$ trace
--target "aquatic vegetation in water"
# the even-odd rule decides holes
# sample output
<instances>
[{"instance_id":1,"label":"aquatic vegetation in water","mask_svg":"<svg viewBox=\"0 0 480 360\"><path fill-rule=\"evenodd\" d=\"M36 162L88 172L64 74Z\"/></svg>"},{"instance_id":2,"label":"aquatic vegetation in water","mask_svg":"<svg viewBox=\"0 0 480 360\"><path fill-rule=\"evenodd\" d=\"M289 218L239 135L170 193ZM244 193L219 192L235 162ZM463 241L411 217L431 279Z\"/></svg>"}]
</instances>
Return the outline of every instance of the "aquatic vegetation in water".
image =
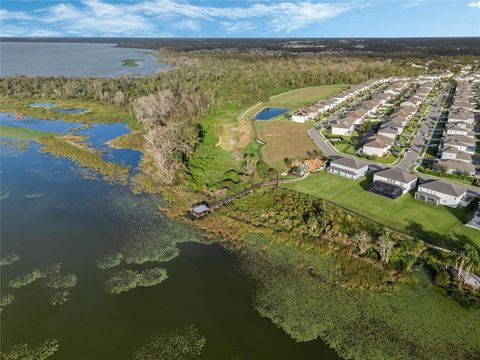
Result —
<instances>
[{"instance_id":1,"label":"aquatic vegetation in water","mask_svg":"<svg viewBox=\"0 0 480 360\"><path fill-rule=\"evenodd\" d=\"M337 274L332 268L336 261L329 256L313 251L305 251L294 246L272 243L256 236L248 239L249 245L245 252L245 267L255 280L257 288L254 298L255 307L260 315L268 318L297 341L309 341L320 337L344 358L361 360L382 359L404 360L409 359L480 359L480 327L480 309L465 309L455 302L436 291L426 273L418 268L413 271L414 283L393 285L398 290L393 292L375 291L363 291L341 287L337 282Z\"/></svg>"},{"instance_id":2,"label":"aquatic vegetation in water","mask_svg":"<svg viewBox=\"0 0 480 360\"><path fill-rule=\"evenodd\" d=\"M5 146L13 149L22 151L27 149L29 148L29 144L28 141L23 140L11 139L2 139L1 144L3 146Z\"/></svg>"},{"instance_id":3,"label":"aquatic vegetation in water","mask_svg":"<svg viewBox=\"0 0 480 360\"><path fill-rule=\"evenodd\" d=\"M38 192L34 193L29 193L24 195L25 198L28 199L35 199L40 198L45 196L45 193L43 192Z\"/></svg>"},{"instance_id":4,"label":"aquatic vegetation in water","mask_svg":"<svg viewBox=\"0 0 480 360\"><path fill-rule=\"evenodd\" d=\"M55 288L58 289L62 289L74 287L76 285L78 278L75 274L71 273L64 274L58 273L51 273L47 278L47 287Z\"/></svg>"},{"instance_id":5,"label":"aquatic vegetation in water","mask_svg":"<svg viewBox=\"0 0 480 360\"><path fill-rule=\"evenodd\" d=\"M76 275L71 273L64 274L60 273L62 267L62 263L56 263L51 265L43 265L36 268L31 271L31 272L20 275L10 281L8 286L12 288L20 288L28 285L40 279L46 279L45 283L47 287L64 289L72 287L76 285L78 279Z\"/></svg>"},{"instance_id":6,"label":"aquatic vegetation in water","mask_svg":"<svg viewBox=\"0 0 480 360\"><path fill-rule=\"evenodd\" d=\"M122 66L125 67L138 67L140 66L139 62L143 61L142 60L136 59L126 59L122 60Z\"/></svg>"},{"instance_id":7,"label":"aquatic vegetation in water","mask_svg":"<svg viewBox=\"0 0 480 360\"><path fill-rule=\"evenodd\" d=\"M3 309L12 303L13 303L14 299L14 295L9 293L9 294L2 295L0 298L0 314L3 310Z\"/></svg>"},{"instance_id":8,"label":"aquatic vegetation in water","mask_svg":"<svg viewBox=\"0 0 480 360\"><path fill-rule=\"evenodd\" d=\"M18 254L14 253L5 253L0 259L0 266L3 266L10 265L20 260L20 258Z\"/></svg>"},{"instance_id":9,"label":"aquatic vegetation in water","mask_svg":"<svg viewBox=\"0 0 480 360\"><path fill-rule=\"evenodd\" d=\"M0 195L0 200L2 200L8 198L8 197L10 193L8 192L1 192Z\"/></svg>"},{"instance_id":10,"label":"aquatic vegetation in water","mask_svg":"<svg viewBox=\"0 0 480 360\"><path fill-rule=\"evenodd\" d=\"M178 329L168 334L155 335L149 342L136 351L133 355L134 360L183 360L196 359L202 354L206 344L206 339L193 324L182 329Z\"/></svg>"},{"instance_id":11,"label":"aquatic vegetation in water","mask_svg":"<svg viewBox=\"0 0 480 360\"><path fill-rule=\"evenodd\" d=\"M188 242L201 242L206 240L192 229L182 224L171 222L159 213L157 206L162 200L158 198L137 196L129 193L122 196L116 196L112 202L113 208L109 210L115 214L116 218L122 220L118 227L116 236L123 240L116 249L110 249L98 259L97 264L98 268L111 268L122 264L120 263L141 265L148 262L163 262L168 261L178 256L180 252L177 244Z\"/></svg>"},{"instance_id":12,"label":"aquatic vegetation in water","mask_svg":"<svg viewBox=\"0 0 480 360\"><path fill-rule=\"evenodd\" d=\"M107 254L100 257L97 261L97 267L100 269L108 269L112 268L121 264L123 259L123 254L119 253L113 253L111 254Z\"/></svg>"},{"instance_id":13,"label":"aquatic vegetation in water","mask_svg":"<svg viewBox=\"0 0 480 360\"><path fill-rule=\"evenodd\" d=\"M140 272L138 272L133 270L127 269L116 272L105 284L105 291L110 294L118 294L122 292L128 291L137 287L148 287L158 285L168 278L166 269L160 268L153 268Z\"/></svg>"},{"instance_id":14,"label":"aquatic vegetation in water","mask_svg":"<svg viewBox=\"0 0 480 360\"><path fill-rule=\"evenodd\" d=\"M76 143L71 136L67 138L61 137L50 137L42 138L40 142L43 146L40 151L56 156L65 157L70 159L82 167L93 170L101 174L104 179L108 181L124 183L128 180L129 166L121 165L103 160L101 152L88 148L86 148L84 143Z\"/></svg>"},{"instance_id":15,"label":"aquatic vegetation in water","mask_svg":"<svg viewBox=\"0 0 480 360\"><path fill-rule=\"evenodd\" d=\"M43 277L44 277L44 275L40 270L36 269L35 268L32 272L23 274L18 276L9 282L8 286L11 288L20 288L26 286Z\"/></svg>"},{"instance_id":16,"label":"aquatic vegetation in water","mask_svg":"<svg viewBox=\"0 0 480 360\"><path fill-rule=\"evenodd\" d=\"M66 303L69 299L69 292L67 291L60 291L62 292L55 293L50 299L50 304L53 306L60 306Z\"/></svg>"},{"instance_id":17,"label":"aquatic vegetation in water","mask_svg":"<svg viewBox=\"0 0 480 360\"><path fill-rule=\"evenodd\" d=\"M58 351L60 346L58 341L54 339L47 339L41 344L37 346L32 346L28 344L17 344L10 347L3 351L0 357L1 360L43 360L47 359L52 356Z\"/></svg>"}]
</instances>

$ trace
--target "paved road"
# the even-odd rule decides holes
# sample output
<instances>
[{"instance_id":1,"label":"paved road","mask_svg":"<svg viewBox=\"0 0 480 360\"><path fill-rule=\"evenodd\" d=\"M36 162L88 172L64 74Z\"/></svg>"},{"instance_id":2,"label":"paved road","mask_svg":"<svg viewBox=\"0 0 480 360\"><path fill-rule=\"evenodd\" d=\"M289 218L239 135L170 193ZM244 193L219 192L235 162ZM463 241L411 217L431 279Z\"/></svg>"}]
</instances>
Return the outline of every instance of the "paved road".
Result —
<instances>
[{"instance_id":1,"label":"paved road","mask_svg":"<svg viewBox=\"0 0 480 360\"><path fill-rule=\"evenodd\" d=\"M329 157L334 156L338 156L339 154L332 146L329 141L325 139L321 134L320 136L319 130L315 127L309 129L307 133L308 133L309 136L320 150L322 153Z\"/></svg>"}]
</instances>

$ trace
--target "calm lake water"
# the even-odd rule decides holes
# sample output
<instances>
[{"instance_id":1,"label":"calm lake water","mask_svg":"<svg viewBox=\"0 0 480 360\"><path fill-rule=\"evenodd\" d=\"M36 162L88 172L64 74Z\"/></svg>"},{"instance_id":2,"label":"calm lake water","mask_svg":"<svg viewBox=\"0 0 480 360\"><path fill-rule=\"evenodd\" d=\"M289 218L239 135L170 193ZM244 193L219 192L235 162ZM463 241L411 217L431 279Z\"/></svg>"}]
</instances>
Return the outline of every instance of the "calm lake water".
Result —
<instances>
[{"instance_id":1,"label":"calm lake water","mask_svg":"<svg viewBox=\"0 0 480 360\"><path fill-rule=\"evenodd\" d=\"M264 109L257 113L255 117L256 120L269 120L287 112L288 112L289 109L283 108L264 108Z\"/></svg>"},{"instance_id":2,"label":"calm lake water","mask_svg":"<svg viewBox=\"0 0 480 360\"><path fill-rule=\"evenodd\" d=\"M158 62L152 51L141 49L120 48L113 44L77 43L0 42L0 76L28 75L37 76L97 77L116 77L129 74L136 75L148 75L160 71L168 70L169 66ZM123 66L122 60L131 59L138 60L139 67Z\"/></svg>"},{"instance_id":3,"label":"calm lake water","mask_svg":"<svg viewBox=\"0 0 480 360\"><path fill-rule=\"evenodd\" d=\"M259 316L252 306L254 286L243 270L236 255L228 252L218 245L202 245L203 236L189 227L171 222L156 210L162 199L157 197L133 195L127 187L83 178L72 161L39 152L37 144L31 143L27 150L20 150L1 145L1 192L10 194L1 201L1 253L18 253L20 261L2 268L1 286L2 294L13 293L16 300L1 313L1 343L3 348L19 343L37 344L48 338L58 339L61 350L51 359L131 359L133 351L148 341L153 334L164 333L193 323L206 338L207 344L201 359L338 359L337 355L320 341L297 343L267 319ZM136 243L148 240L149 237L182 238L184 243L179 244L180 254L173 260L160 264L151 262L141 265L122 265L118 268L145 269L157 266L166 267L169 277L163 284L148 288L138 288L116 295L109 295L104 290L104 283L117 269L101 270L95 265L98 257L128 241ZM70 292L70 301L58 307L49 304L49 298L57 291L46 287L39 281L19 289L8 289L8 282L20 274L31 271L35 266L62 262L64 271L76 273L79 282ZM68 132L67 123L29 118L18 120L7 114L0 114L3 124L32 127L41 130ZM94 125L82 131L98 139L110 139L126 131L124 124ZM44 196L28 199L25 195L39 192ZM69 123L69 127L82 125Z\"/></svg>"}]
</instances>

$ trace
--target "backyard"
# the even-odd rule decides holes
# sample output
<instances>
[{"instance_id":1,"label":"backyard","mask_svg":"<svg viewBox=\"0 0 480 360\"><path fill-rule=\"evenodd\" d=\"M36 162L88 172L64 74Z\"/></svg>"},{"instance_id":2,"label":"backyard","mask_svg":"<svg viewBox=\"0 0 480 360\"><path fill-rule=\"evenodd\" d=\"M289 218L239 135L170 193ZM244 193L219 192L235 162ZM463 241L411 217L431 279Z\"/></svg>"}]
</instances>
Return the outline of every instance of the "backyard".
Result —
<instances>
[{"instance_id":1,"label":"backyard","mask_svg":"<svg viewBox=\"0 0 480 360\"><path fill-rule=\"evenodd\" d=\"M290 109L290 111L296 111L302 107L333 95L349 87L350 86L341 84L339 85L330 85L310 87L290 91L277 95L273 96L267 101L259 104L251 108L245 113L243 114L244 118L253 118L254 115L262 109L268 107L281 107Z\"/></svg>"},{"instance_id":2,"label":"backyard","mask_svg":"<svg viewBox=\"0 0 480 360\"><path fill-rule=\"evenodd\" d=\"M258 136L262 141L266 142L266 145L262 147L262 152L264 157L264 161L269 164L278 167L281 171L283 167L283 161L286 157L291 159L299 157L305 157L307 152L317 149L312 140L308 137L307 132L311 126L308 124L302 124L290 122L286 120L276 120L274 121L257 121L255 125L257 130Z\"/></svg>"},{"instance_id":3,"label":"backyard","mask_svg":"<svg viewBox=\"0 0 480 360\"><path fill-rule=\"evenodd\" d=\"M326 200L369 219L383 224L392 229L410 234L430 243L450 248L458 247L469 241L480 247L480 231L466 227L464 223L468 213L468 209L455 209L443 206L431 205L415 199L410 193L394 200L392 200L364 190L370 181L365 179L354 181L323 172L310 175L304 180L283 185L284 187L308 194Z\"/></svg>"}]
</instances>

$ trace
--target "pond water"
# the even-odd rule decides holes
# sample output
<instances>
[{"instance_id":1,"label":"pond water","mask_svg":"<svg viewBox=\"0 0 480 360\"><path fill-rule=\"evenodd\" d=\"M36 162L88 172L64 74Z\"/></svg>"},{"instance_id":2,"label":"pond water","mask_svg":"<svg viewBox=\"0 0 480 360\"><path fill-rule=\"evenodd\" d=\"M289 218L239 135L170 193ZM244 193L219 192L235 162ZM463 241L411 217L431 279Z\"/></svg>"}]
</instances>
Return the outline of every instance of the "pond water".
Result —
<instances>
[{"instance_id":1,"label":"pond water","mask_svg":"<svg viewBox=\"0 0 480 360\"><path fill-rule=\"evenodd\" d=\"M115 77L127 75L148 75L160 71L169 70L169 65L159 63L151 50L123 48L118 47L114 44L76 43L6 42L1 41L0 46L1 55L0 60L0 76L7 76L21 75L42 76L92 77ZM128 59L139 59L138 66L124 66L122 61Z\"/></svg>"},{"instance_id":2,"label":"pond water","mask_svg":"<svg viewBox=\"0 0 480 360\"><path fill-rule=\"evenodd\" d=\"M31 102L33 103L29 103L29 107L35 107L50 108L57 107L57 104L53 103L45 102Z\"/></svg>"},{"instance_id":3,"label":"pond water","mask_svg":"<svg viewBox=\"0 0 480 360\"><path fill-rule=\"evenodd\" d=\"M203 235L188 227L171 221L156 210L162 199L157 197L133 195L127 187L83 178L72 161L38 152L38 145L31 143L29 148L20 150L1 144L1 241L2 253L17 253L21 260L2 268L1 294L13 293L16 299L1 312L1 343L3 349L18 343L37 344L48 338L58 339L61 348L54 358L65 359L131 359L133 351L148 341L153 334L163 334L193 323L206 338L207 345L200 359L338 359L337 355L320 341L297 343L267 319L259 316L252 306L254 286L242 269L236 256L217 245L205 245ZM137 288L117 295L109 295L104 290L105 281L118 269L101 270L96 267L96 260L111 249L118 249L123 243L140 244L160 238L167 243L182 241L179 247L179 256L168 262L160 263L148 262L142 265L119 265L120 269L126 268L138 270L159 266L167 269L168 279L158 286ZM31 271L35 266L62 262L64 271L78 275L78 284L70 290L70 300L61 306L50 306L49 299L57 290L46 287L40 280L19 289L8 288L8 282L20 274ZM99 124L83 131L93 134L99 142L117 136L125 130L124 124ZM78 127L78 124L29 118L16 121L42 130L49 129L68 131L67 125ZM13 122L8 115L1 114L2 121ZM132 156L129 150L122 150L125 157Z\"/></svg>"},{"instance_id":4,"label":"pond water","mask_svg":"<svg viewBox=\"0 0 480 360\"><path fill-rule=\"evenodd\" d=\"M83 113L89 111L86 109L75 109L77 108L70 109L66 109L58 108L60 109L55 109L55 112L59 113L76 114Z\"/></svg>"},{"instance_id":5,"label":"pond water","mask_svg":"<svg viewBox=\"0 0 480 360\"><path fill-rule=\"evenodd\" d=\"M285 113L289 111L289 109L285 108L264 108L264 109L257 113L255 117L256 120L269 120Z\"/></svg>"}]
</instances>

